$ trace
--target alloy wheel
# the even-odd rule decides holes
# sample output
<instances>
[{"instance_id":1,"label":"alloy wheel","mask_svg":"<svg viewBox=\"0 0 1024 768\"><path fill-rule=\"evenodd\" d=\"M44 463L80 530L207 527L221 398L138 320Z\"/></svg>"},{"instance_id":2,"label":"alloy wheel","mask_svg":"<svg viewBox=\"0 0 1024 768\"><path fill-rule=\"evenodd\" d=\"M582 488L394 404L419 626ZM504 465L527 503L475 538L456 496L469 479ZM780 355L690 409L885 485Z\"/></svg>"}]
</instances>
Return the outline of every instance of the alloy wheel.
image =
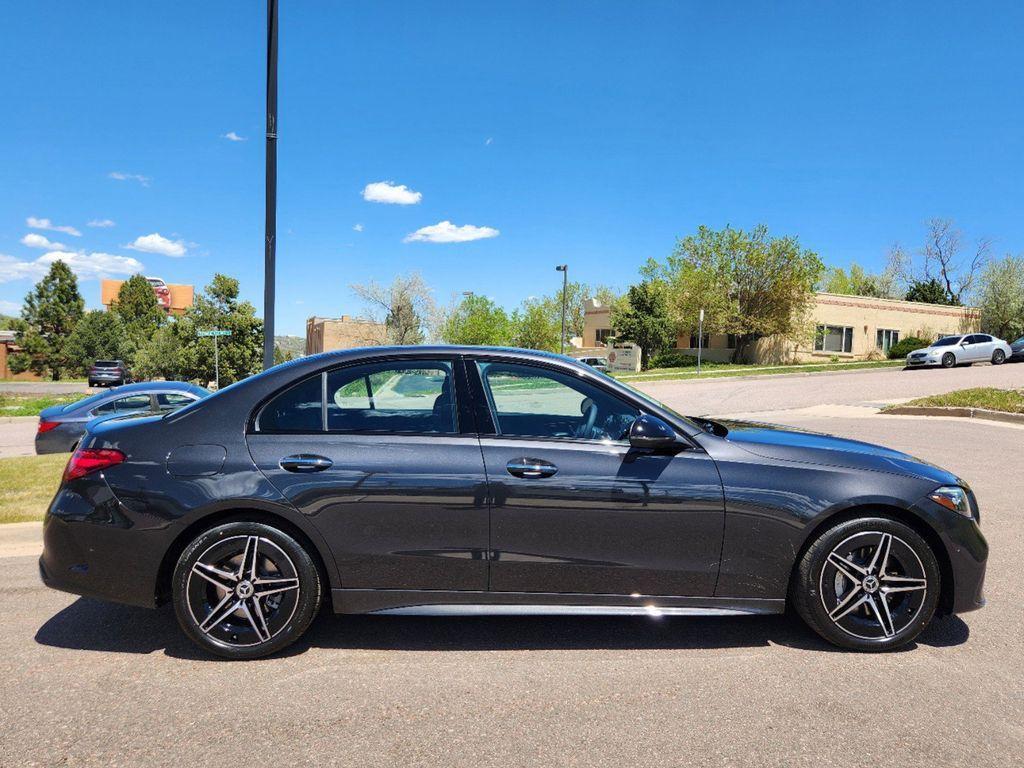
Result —
<instances>
[{"instance_id":1,"label":"alloy wheel","mask_svg":"<svg viewBox=\"0 0 1024 768\"><path fill-rule=\"evenodd\" d=\"M942 363L943 367L950 368L954 366L956 362L955 354L948 352L942 357Z\"/></svg>"},{"instance_id":2,"label":"alloy wheel","mask_svg":"<svg viewBox=\"0 0 1024 768\"><path fill-rule=\"evenodd\" d=\"M291 558L276 544L267 537L255 535L237 535L225 538L211 545L198 557L187 577L185 589L188 610L199 631L217 643L236 648L254 646L269 642L288 626L299 604L300 590L299 574Z\"/></svg>"},{"instance_id":3,"label":"alloy wheel","mask_svg":"<svg viewBox=\"0 0 1024 768\"><path fill-rule=\"evenodd\" d=\"M993 354L991 362L995 365L1001 365L1005 360L1005 353L1001 350L996 350Z\"/></svg>"},{"instance_id":4,"label":"alloy wheel","mask_svg":"<svg viewBox=\"0 0 1024 768\"><path fill-rule=\"evenodd\" d=\"M831 622L844 633L859 640L884 641L895 637L916 621L925 602L928 589L927 574L919 556L907 542L891 533L878 531L866 531L849 536L831 550L821 571L819 586L822 604Z\"/></svg>"}]
</instances>

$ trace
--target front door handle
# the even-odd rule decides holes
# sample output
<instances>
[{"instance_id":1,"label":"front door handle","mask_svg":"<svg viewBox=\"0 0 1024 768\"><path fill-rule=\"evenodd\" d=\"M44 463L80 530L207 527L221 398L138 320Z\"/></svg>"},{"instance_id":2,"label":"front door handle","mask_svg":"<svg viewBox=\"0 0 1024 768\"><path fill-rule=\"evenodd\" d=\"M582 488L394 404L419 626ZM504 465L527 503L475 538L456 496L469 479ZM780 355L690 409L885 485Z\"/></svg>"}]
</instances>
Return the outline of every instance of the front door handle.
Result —
<instances>
[{"instance_id":1,"label":"front door handle","mask_svg":"<svg viewBox=\"0 0 1024 768\"><path fill-rule=\"evenodd\" d=\"M319 472L327 469L331 467L333 463L330 459L319 455L303 454L299 454L282 458L279 463L282 469L292 472L303 473Z\"/></svg>"},{"instance_id":2,"label":"front door handle","mask_svg":"<svg viewBox=\"0 0 1024 768\"><path fill-rule=\"evenodd\" d=\"M551 477L558 471L555 465L542 459L528 458L521 458L509 461L506 466L508 473L514 476L526 479L534 479Z\"/></svg>"}]
</instances>

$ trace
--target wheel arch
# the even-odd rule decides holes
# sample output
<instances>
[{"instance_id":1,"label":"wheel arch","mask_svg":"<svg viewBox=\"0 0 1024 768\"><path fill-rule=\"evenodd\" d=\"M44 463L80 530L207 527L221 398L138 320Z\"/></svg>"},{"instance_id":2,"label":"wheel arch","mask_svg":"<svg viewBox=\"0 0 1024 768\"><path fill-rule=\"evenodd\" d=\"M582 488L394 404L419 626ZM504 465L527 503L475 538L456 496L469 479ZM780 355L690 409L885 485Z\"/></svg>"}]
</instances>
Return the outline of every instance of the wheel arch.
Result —
<instances>
[{"instance_id":1,"label":"wheel arch","mask_svg":"<svg viewBox=\"0 0 1024 768\"><path fill-rule=\"evenodd\" d=\"M321 537L314 531L307 532L307 526L300 525L279 511L243 505L214 509L189 522L176 536L165 552L158 569L155 587L155 601L158 606L169 601L173 572L180 556L190 542L203 532L221 524L239 521L263 523L276 527L296 539L309 553L317 569L324 586L323 593L325 601L338 580L333 558L323 541L314 541Z\"/></svg>"},{"instance_id":2,"label":"wheel arch","mask_svg":"<svg viewBox=\"0 0 1024 768\"><path fill-rule=\"evenodd\" d=\"M889 518L906 525L922 536L933 552L939 565L940 573L940 595L938 607L939 612L947 614L952 612L955 590L953 570L949 555L938 533L925 518L908 509L886 504L865 504L839 510L818 520L808 529L801 545L798 550L790 572L790 587L792 584L802 558L811 545L826 531L839 524L856 519L875 516Z\"/></svg>"}]
</instances>

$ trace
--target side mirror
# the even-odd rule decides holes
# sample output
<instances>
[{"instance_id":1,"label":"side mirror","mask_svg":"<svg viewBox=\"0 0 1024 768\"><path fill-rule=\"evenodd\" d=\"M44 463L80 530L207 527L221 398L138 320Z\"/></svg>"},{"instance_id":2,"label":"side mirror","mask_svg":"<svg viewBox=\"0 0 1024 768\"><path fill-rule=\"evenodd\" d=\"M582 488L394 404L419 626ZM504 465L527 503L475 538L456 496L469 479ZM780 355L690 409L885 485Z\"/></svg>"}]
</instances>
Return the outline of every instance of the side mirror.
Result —
<instances>
[{"instance_id":1,"label":"side mirror","mask_svg":"<svg viewBox=\"0 0 1024 768\"><path fill-rule=\"evenodd\" d=\"M666 422L652 415L642 414L632 424L629 431L629 443L632 448L655 450L677 446L681 444L675 431Z\"/></svg>"}]
</instances>

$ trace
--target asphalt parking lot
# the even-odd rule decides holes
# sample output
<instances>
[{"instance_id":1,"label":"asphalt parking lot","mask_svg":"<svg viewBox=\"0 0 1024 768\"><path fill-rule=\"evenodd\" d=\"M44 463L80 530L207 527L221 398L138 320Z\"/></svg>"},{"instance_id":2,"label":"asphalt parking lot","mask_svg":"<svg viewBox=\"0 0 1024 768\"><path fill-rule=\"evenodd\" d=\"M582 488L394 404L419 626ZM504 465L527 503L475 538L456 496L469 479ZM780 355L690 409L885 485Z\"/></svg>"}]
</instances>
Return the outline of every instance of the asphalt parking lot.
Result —
<instances>
[{"instance_id":1,"label":"asphalt parking lot","mask_svg":"<svg viewBox=\"0 0 1024 768\"><path fill-rule=\"evenodd\" d=\"M0 762L3 766L259 764L545 766L705 765L710 766L1019 765L1024 751L1024 605L1015 586L1024 554L1019 518L1021 428L965 420L878 416L865 409L853 417L821 415L821 378L806 377L798 396L756 410L737 401L719 412L762 411L778 421L881 443L956 470L976 489L991 550L985 610L937 621L906 651L882 655L847 654L826 645L796 620L786 617L699 619L320 617L307 637L281 657L234 664L201 656L180 634L172 614L110 605L46 590L39 583L33 556L3 558L7 577L0 604L5 627L0 634ZM828 387L829 392L860 391L858 403L878 396L863 386L869 374L850 375ZM817 406L804 407L817 389Z\"/></svg>"}]
</instances>

